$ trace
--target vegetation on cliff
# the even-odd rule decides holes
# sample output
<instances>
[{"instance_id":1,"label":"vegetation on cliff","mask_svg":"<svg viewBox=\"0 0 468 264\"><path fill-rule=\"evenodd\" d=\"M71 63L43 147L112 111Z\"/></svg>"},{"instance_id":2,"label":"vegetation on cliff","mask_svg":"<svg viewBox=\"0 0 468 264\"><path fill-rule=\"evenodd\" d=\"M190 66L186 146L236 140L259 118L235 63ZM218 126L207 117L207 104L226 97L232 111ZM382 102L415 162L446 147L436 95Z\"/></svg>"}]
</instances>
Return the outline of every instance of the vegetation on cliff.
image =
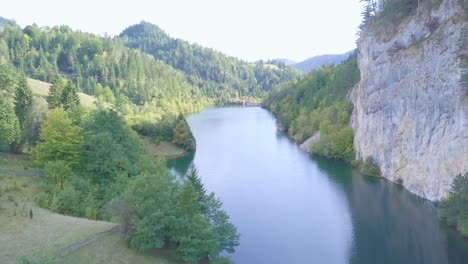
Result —
<instances>
[{"instance_id":1,"label":"vegetation on cliff","mask_svg":"<svg viewBox=\"0 0 468 264\"><path fill-rule=\"evenodd\" d=\"M347 92L359 81L359 70L357 66L357 55L353 54L341 64L336 66L325 66L312 72L304 78L285 87L273 91L264 102L266 106L274 112L281 124L287 131L289 135L301 143L318 131L320 131L320 140L312 144L311 149L312 153L331 158L341 159L350 161L354 159L353 132L349 126L349 122L352 106L346 99Z\"/></svg>"},{"instance_id":2,"label":"vegetation on cliff","mask_svg":"<svg viewBox=\"0 0 468 264\"><path fill-rule=\"evenodd\" d=\"M442 219L446 221L450 225L456 227L458 231L466 237L468 237L468 173L464 173L456 176L453 181L449 195L446 199L442 201L440 208L441 214Z\"/></svg>"}]
</instances>

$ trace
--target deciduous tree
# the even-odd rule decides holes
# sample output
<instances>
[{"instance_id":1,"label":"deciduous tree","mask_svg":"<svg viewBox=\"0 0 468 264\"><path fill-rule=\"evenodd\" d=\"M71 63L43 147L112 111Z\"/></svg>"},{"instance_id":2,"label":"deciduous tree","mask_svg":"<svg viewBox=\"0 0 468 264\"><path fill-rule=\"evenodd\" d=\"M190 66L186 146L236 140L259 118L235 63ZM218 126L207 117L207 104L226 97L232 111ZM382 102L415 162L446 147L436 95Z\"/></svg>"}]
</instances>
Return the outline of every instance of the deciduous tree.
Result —
<instances>
[{"instance_id":1,"label":"deciduous tree","mask_svg":"<svg viewBox=\"0 0 468 264\"><path fill-rule=\"evenodd\" d=\"M82 158L83 150L83 138L80 132L80 128L72 123L62 108L56 108L49 111L41 130L40 140L36 147L32 151L32 157L34 162L43 167L46 161L53 161L62 160L67 162L72 165L76 165L79 164Z\"/></svg>"}]
</instances>

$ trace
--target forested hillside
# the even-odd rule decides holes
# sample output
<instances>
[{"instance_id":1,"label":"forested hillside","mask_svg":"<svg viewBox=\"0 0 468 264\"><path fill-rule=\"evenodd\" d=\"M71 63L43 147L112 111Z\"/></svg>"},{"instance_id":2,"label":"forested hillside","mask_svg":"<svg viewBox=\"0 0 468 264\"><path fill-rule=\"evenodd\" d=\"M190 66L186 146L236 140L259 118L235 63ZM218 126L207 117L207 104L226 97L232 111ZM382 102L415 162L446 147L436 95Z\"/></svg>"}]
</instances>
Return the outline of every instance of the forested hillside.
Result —
<instances>
[{"instance_id":1,"label":"forested hillside","mask_svg":"<svg viewBox=\"0 0 468 264\"><path fill-rule=\"evenodd\" d=\"M79 90L91 95L96 95L103 90L110 89L118 106L133 104L141 106L150 105L153 112L168 112L172 113L196 111L211 101L196 87L190 84L182 73L142 52L126 48L121 40L96 36L92 34L72 30L66 26L42 29L34 25L21 28L16 24L11 22L0 30L0 62L10 62L19 70L36 79L52 82L59 76L65 77L73 81Z\"/></svg>"},{"instance_id":2,"label":"forested hillside","mask_svg":"<svg viewBox=\"0 0 468 264\"><path fill-rule=\"evenodd\" d=\"M312 72L304 78L296 82L291 83L287 87L273 91L265 101L265 105L273 111L288 134L296 140L301 143L313 135L320 130L320 140L312 144L312 152L328 157L349 160L354 159L353 140L353 131L349 126L349 122L352 106L346 99L347 92L359 81L360 74L357 64L357 56L355 52L354 54L341 64L336 66L325 66Z\"/></svg>"},{"instance_id":3,"label":"forested hillside","mask_svg":"<svg viewBox=\"0 0 468 264\"><path fill-rule=\"evenodd\" d=\"M265 95L276 86L296 79L301 75L301 71L285 66L284 64L271 61L267 62L262 62L248 63L232 57L229 57L219 52L193 44L183 40L172 38L157 26L147 22L142 22L124 30L120 35L125 45L131 48L139 49L150 54L175 68L180 70L187 74L189 82L201 88L204 93L216 98L220 102L224 102L241 97L260 97Z\"/></svg>"},{"instance_id":4,"label":"forested hillside","mask_svg":"<svg viewBox=\"0 0 468 264\"><path fill-rule=\"evenodd\" d=\"M174 254L183 261L196 262L203 258L216 259L221 252L233 252L239 243L239 235L215 195L206 192L194 168L184 181L176 180L166 168L163 161L150 155L135 130L155 141L166 140L188 151L194 151L196 144L183 113L196 111L216 101L217 94L209 94L187 81L185 74L141 51L127 48L120 38L99 37L95 35L72 30L68 27L40 28L34 25L23 28L10 21L0 31L0 150L18 153L28 153L35 166L44 174L46 183L37 190L37 202L39 206L58 213L86 218L120 222L122 234L131 246L141 251L177 245ZM45 96L34 96L26 76L52 83ZM95 107L84 107L80 102L78 90L96 97Z\"/></svg>"}]
</instances>

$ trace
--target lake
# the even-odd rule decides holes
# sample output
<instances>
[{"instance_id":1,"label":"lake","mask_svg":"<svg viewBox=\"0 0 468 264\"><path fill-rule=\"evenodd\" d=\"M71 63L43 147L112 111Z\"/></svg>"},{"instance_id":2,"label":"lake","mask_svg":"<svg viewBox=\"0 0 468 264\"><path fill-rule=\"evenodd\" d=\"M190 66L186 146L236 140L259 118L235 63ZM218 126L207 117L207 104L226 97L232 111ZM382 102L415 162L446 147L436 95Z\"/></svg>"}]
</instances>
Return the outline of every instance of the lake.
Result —
<instances>
[{"instance_id":1,"label":"lake","mask_svg":"<svg viewBox=\"0 0 468 264\"><path fill-rule=\"evenodd\" d=\"M241 234L241 244L232 256L235 263L247 264L254 263L284 264L289 263L429 263L468 263L468 244L453 230L440 223L433 203L413 195L400 186L383 179L361 176L346 163L322 158L313 157L302 151L284 134L277 132L275 118L269 111L258 107L245 108L211 108L189 117L188 121L197 142L197 153L167 162L171 171L179 176L185 173L190 164L194 163L207 190L215 192L222 201L226 210Z\"/></svg>"}]
</instances>

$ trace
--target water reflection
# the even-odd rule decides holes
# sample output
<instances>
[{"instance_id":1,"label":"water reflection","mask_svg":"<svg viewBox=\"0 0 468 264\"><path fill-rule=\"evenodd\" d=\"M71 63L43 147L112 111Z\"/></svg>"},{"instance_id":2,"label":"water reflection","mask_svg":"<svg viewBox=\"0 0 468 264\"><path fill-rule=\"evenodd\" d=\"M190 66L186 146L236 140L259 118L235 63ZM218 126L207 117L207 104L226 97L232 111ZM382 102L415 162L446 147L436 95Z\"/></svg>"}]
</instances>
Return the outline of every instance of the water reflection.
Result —
<instances>
[{"instance_id":1,"label":"water reflection","mask_svg":"<svg viewBox=\"0 0 468 264\"><path fill-rule=\"evenodd\" d=\"M353 252L349 263L467 263L468 259L467 245L461 241L458 235L448 232L438 220L437 211L433 203L411 194L402 187L385 180L357 175L350 167L344 164L319 158L313 158L319 168L328 173L337 183L341 183L347 195L352 214L354 231Z\"/></svg>"},{"instance_id":2,"label":"water reflection","mask_svg":"<svg viewBox=\"0 0 468 264\"><path fill-rule=\"evenodd\" d=\"M439 223L434 205L409 193L401 187L381 179L359 176L348 164L321 158L312 158L303 152L283 134L276 132L275 121L271 114L260 108L220 108L206 110L190 117L188 121L197 140L197 153L167 162L174 174L183 175L192 163L196 164L207 190L215 192L221 199L232 220L241 233L241 243L233 257L236 263L395 263L468 263L468 245L458 236Z\"/></svg>"},{"instance_id":3,"label":"water reflection","mask_svg":"<svg viewBox=\"0 0 468 264\"><path fill-rule=\"evenodd\" d=\"M185 176L189 168L193 163L194 158L195 156L195 152L192 152L188 154L175 159L171 159L167 161L167 165L170 171L175 175L179 177Z\"/></svg>"}]
</instances>

